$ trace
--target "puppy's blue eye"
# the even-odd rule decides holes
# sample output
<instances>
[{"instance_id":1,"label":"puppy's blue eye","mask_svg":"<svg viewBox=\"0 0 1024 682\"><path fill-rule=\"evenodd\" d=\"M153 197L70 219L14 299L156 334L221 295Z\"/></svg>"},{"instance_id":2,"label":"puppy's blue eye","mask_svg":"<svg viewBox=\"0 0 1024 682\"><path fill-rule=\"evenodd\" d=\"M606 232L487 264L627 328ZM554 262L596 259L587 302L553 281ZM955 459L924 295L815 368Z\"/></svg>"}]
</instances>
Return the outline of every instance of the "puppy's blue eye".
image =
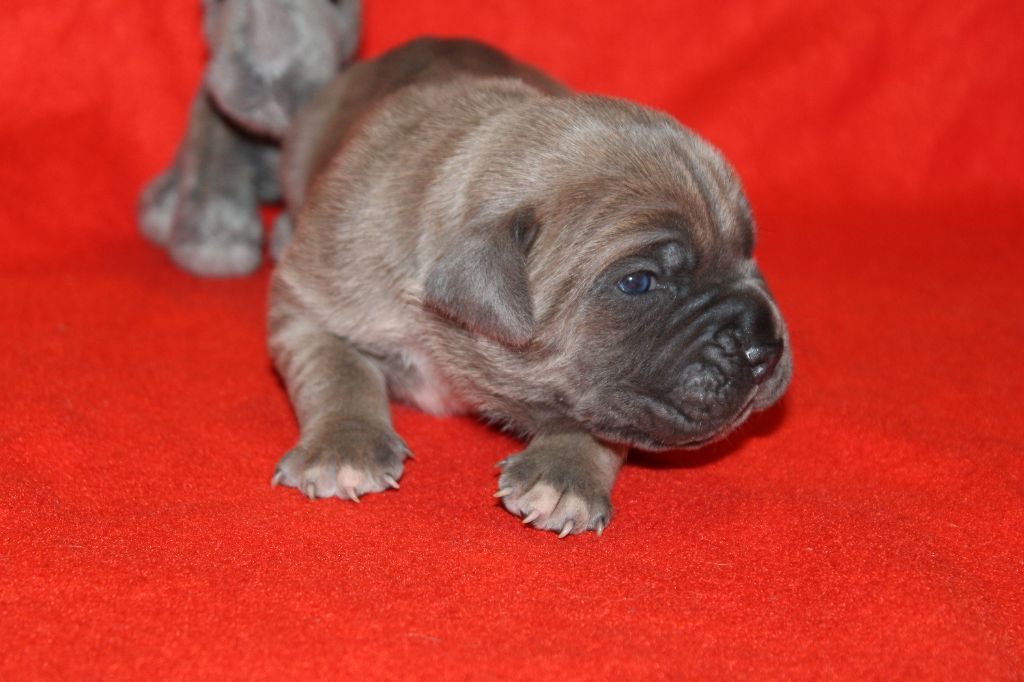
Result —
<instances>
[{"instance_id":1,"label":"puppy's blue eye","mask_svg":"<svg viewBox=\"0 0 1024 682\"><path fill-rule=\"evenodd\" d=\"M648 292L653 284L654 279L651 273L647 272L636 272L628 275L621 279L617 285L620 291L627 294L632 295L640 294Z\"/></svg>"}]
</instances>

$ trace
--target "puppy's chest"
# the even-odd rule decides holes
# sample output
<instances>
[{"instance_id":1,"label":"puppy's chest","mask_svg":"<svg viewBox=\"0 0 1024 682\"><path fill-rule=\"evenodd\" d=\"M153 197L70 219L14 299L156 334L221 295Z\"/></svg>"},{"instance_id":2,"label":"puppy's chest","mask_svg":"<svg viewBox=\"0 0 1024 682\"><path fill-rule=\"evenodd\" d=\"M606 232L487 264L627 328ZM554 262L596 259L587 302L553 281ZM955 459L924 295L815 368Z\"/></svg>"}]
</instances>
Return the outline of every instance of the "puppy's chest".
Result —
<instances>
[{"instance_id":1,"label":"puppy's chest","mask_svg":"<svg viewBox=\"0 0 1024 682\"><path fill-rule=\"evenodd\" d=\"M428 352L414 344L405 344L394 348L384 358L378 357L378 361L387 378L388 390L394 398L414 406L427 413L441 416L465 413L468 406L455 389L453 383L440 368L438 364Z\"/></svg>"}]
</instances>

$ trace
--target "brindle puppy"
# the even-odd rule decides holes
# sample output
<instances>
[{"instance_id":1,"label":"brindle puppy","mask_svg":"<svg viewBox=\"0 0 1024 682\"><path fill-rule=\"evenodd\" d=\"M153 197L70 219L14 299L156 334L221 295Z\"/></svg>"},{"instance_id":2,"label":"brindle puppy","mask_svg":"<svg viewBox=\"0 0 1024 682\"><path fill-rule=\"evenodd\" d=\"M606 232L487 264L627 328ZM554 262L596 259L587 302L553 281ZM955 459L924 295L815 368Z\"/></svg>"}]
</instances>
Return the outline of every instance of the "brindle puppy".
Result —
<instances>
[{"instance_id":1,"label":"brindle puppy","mask_svg":"<svg viewBox=\"0 0 1024 682\"><path fill-rule=\"evenodd\" d=\"M754 224L736 174L714 148L664 114L614 99L572 94L541 73L481 44L424 38L347 70L301 113L286 145L284 185L292 206L302 205L297 231L272 279L268 342L301 424L299 444L282 458L272 481L298 488L312 498L337 496L357 501L359 495L397 487L408 450L391 426L388 395L439 415L471 411L531 439L526 450L503 461L498 494L506 508L534 526L564 534L604 529L612 517L609 494L628 445L652 449L695 447L724 436L751 414L779 400L792 372L786 328L752 257Z\"/></svg>"}]
</instances>

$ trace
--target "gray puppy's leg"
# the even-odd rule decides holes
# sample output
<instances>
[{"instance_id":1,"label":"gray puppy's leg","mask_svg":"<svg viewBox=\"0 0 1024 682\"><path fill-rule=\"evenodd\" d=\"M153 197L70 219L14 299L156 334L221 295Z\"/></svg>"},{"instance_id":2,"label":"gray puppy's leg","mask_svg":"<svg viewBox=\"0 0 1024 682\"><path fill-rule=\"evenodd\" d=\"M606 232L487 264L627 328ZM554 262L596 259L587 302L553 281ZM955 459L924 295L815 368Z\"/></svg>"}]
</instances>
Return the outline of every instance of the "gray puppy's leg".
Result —
<instances>
[{"instance_id":1,"label":"gray puppy's leg","mask_svg":"<svg viewBox=\"0 0 1024 682\"><path fill-rule=\"evenodd\" d=\"M531 523L538 528L558 532L560 537L593 529L600 535L611 519L610 493L625 456L625 448L615 450L600 443L586 433L561 433L537 436L524 451L503 461L497 496L511 513L525 517L522 522Z\"/></svg>"},{"instance_id":2,"label":"gray puppy's leg","mask_svg":"<svg viewBox=\"0 0 1024 682\"><path fill-rule=\"evenodd\" d=\"M277 217L274 222L272 232L270 237L268 250L271 258L274 262L280 261L285 249L291 241L293 230L293 220L286 207Z\"/></svg>"},{"instance_id":3,"label":"gray puppy's leg","mask_svg":"<svg viewBox=\"0 0 1024 682\"><path fill-rule=\"evenodd\" d=\"M259 217L257 183L259 143L245 139L242 133L233 127L214 109L206 95L200 93L193 102L187 134L179 154L178 206L167 247L172 257L180 266L199 275L222 276L246 274L256 269L261 261L262 225Z\"/></svg>"},{"instance_id":4,"label":"gray puppy's leg","mask_svg":"<svg viewBox=\"0 0 1024 682\"><path fill-rule=\"evenodd\" d=\"M276 202L282 200L282 191L278 176L280 167L281 151L272 141L255 142L255 158L257 195L260 202L267 203Z\"/></svg>"},{"instance_id":5,"label":"gray puppy's leg","mask_svg":"<svg viewBox=\"0 0 1024 682\"><path fill-rule=\"evenodd\" d=\"M360 495L397 487L409 449L392 428L384 376L375 365L343 339L325 331L288 300L281 282L276 280L272 288L269 327L269 346L276 365L285 382L300 425L299 443L279 460L272 483L295 487L311 498L337 496L358 502Z\"/></svg>"},{"instance_id":6,"label":"gray puppy's leg","mask_svg":"<svg viewBox=\"0 0 1024 682\"><path fill-rule=\"evenodd\" d=\"M282 188L278 178L281 156L280 149L268 146L259 155L259 172L257 183L260 200L264 202L274 202L282 199ZM273 262L278 262L283 254L285 247L290 243L293 230L293 221L290 209L296 208L285 203L281 211L274 220L268 245L268 254Z\"/></svg>"},{"instance_id":7,"label":"gray puppy's leg","mask_svg":"<svg viewBox=\"0 0 1024 682\"><path fill-rule=\"evenodd\" d=\"M170 238L178 206L178 196L177 192L180 176L178 156L177 154L171 166L147 184L140 198L138 211L141 232L149 241L159 246L166 246Z\"/></svg>"}]
</instances>

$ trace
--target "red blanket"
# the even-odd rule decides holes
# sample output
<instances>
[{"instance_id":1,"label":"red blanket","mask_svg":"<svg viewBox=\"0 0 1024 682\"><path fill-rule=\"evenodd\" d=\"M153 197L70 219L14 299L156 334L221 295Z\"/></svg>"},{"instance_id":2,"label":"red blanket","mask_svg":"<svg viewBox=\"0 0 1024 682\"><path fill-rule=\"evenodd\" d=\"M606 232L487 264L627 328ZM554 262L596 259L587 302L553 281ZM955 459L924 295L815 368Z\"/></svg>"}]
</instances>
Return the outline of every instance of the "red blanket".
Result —
<instances>
[{"instance_id":1,"label":"red blanket","mask_svg":"<svg viewBox=\"0 0 1024 682\"><path fill-rule=\"evenodd\" d=\"M396 406L396 427L417 454L397 492L366 496L362 504L318 500L268 486L274 463L296 438L296 423L264 350L265 273L229 281L198 280L177 270L138 235L133 206L141 185L171 159L203 64L198 2L6 0L0 25L0 673L3 679L253 678L668 679L1019 679L1024 665L1024 300L1020 262L1024 250L1024 4L1014 0L696 2L560 0L366 0L364 56L424 33L471 35L498 44L582 90L621 96L667 110L720 146L744 177L760 225L758 258L790 323L796 376L784 405L755 417L735 438L704 450L633 458L613 493L617 517L604 535L562 539L524 527L495 503L496 461L522 445L469 419L436 419Z\"/></svg>"}]
</instances>

